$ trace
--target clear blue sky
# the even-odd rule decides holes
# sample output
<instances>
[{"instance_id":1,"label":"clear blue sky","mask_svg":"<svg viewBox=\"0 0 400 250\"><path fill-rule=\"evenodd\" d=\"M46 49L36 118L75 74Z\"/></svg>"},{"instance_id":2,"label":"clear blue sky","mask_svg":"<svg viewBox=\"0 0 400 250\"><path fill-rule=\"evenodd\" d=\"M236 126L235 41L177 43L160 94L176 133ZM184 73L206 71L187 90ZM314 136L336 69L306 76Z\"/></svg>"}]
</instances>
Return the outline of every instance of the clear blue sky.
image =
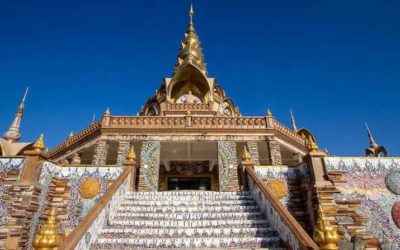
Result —
<instances>
[{"instance_id":1,"label":"clear blue sky","mask_svg":"<svg viewBox=\"0 0 400 250\"><path fill-rule=\"evenodd\" d=\"M377 142L386 146L391 155L400 155L400 69L400 1L393 0L369 1L284 1L195 0L195 26L202 42L210 76L216 78L244 115L264 115L268 107L281 122L289 125L289 108L293 109L299 127L307 127L315 133L321 146L338 155L361 155L368 144L364 122L368 122ZM180 43L187 25L188 1L179 0L137 1L53 1L0 1L0 131L5 131L11 122L26 85L31 87L26 106L22 127L23 141L32 141L43 131L48 147L54 146L67 137L70 131L79 131L89 124L95 112L98 118L108 106L112 114L135 115L164 78L171 75Z\"/></svg>"}]
</instances>

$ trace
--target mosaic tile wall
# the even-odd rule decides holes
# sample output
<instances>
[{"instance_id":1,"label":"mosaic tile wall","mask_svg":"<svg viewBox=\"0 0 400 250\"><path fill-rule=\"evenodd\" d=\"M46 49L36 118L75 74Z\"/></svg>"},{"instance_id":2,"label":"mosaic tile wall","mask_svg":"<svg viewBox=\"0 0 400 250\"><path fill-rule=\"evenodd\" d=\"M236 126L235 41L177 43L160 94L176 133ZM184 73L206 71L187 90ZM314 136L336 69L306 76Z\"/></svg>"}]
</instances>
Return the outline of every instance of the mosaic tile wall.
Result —
<instances>
[{"instance_id":1,"label":"mosaic tile wall","mask_svg":"<svg viewBox=\"0 0 400 250\"><path fill-rule=\"evenodd\" d=\"M339 157L325 157L324 160L326 170L337 188L342 193L333 195L338 204L341 201L360 201L359 207L355 211L368 219L365 223L368 233L373 235L378 239L381 244L389 249L400 249L400 195L400 158L361 158Z\"/></svg>"}]
</instances>

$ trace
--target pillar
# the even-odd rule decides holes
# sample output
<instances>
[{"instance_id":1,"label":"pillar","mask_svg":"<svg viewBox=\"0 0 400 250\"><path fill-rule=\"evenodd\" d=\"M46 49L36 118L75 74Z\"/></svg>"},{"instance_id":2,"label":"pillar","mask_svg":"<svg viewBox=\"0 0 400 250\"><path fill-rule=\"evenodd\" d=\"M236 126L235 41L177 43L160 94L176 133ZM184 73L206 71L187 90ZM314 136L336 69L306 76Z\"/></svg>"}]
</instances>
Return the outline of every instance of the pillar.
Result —
<instances>
[{"instance_id":1,"label":"pillar","mask_svg":"<svg viewBox=\"0 0 400 250\"><path fill-rule=\"evenodd\" d=\"M159 187L159 179L160 157L160 145L161 145L160 141L145 141L142 143L142 147L140 155L141 159L140 162L138 191L158 191Z\"/></svg>"},{"instance_id":2,"label":"pillar","mask_svg":"<svg viewBox=\"0 0 400 250\"><path fill-rule=\"evenodd\" d=\"M119 144L118 148L117 165L120 166L123 164L129 150L129 141L120 141Z\"/></svg>"},{"instance_id":3,"label":"pillar","mask_svg":"<svg viewBox=\"0 0 400 250\"><path fill-rule=\"evenodd\" d=\"M24 152L25 158L25 163L23 168L21 171L20 180L19 178L18 184L29 185L35 185L38 183L41 172L42 166L45 160L40 151L34 150L29 150L31 151L26 151Z\"/></svg>"},{"instance_id":4,"label":"pillar","mask_svg":"<svg viewBox=\"0 0 400 250\"><path fill-rule=\"evenodd\" d=\"M279 143L275 140L274 136L267 136L266 140L267 142L268 149L269 155L270 164L274 166L281 165L282 165L282 160L281 151Z\"/></svg>"},{"instance_id":5,"label":"pillar","mask_svg":"<svg viewBox=\"0 0 400 250\"><path fill-rule=\"evenodd\" d=\"M256 141L250 141L252 142L247 142L247 147L251 156L252 162L253 160L254 165L260 165L259 157L259 153L258 144Z\"/></svg>"},{"instance_id":6,"label":"pillar","mask_svg":"<svg viewBox=\"0 0 400 250\"><path fill-rule=\"evenodd\" d=\"M239 191L239 186L237 170L238 163L237 162L236 143L233 141L218 141L218 155L219 177L219 191Z\"/></svg>"},{"instance_id":7,"label":"pillar","mask_svg":"<svg viewBox=\"0 0 400 250\"><path fill-rule=\"evenodd\" d=\"M94 154L92 162L93 165L106 165L106 161L108 152L109 145L107 141L106 140L102 140L98 142L95 147Z\"/></svg>"}]
</instances>

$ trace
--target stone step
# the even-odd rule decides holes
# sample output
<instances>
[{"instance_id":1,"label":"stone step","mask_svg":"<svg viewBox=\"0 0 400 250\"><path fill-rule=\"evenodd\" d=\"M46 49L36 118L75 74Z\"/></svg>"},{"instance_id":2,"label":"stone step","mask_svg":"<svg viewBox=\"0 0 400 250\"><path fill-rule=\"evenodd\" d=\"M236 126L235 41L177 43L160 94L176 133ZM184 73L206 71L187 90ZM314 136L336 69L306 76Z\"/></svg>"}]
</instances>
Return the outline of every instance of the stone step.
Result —
<instances>
[{"instance_id":1,"label":"stone step","mask_svg":"<svg viewBox=\"0 0 400 250\"><path fill-rule=\"evenodd\" d=\"M267 228L171 228L167 229L165 228L143 229L126 228L104 229L101 237L106 238L155 238L153 237L162 238L173 238L190 237L194 238L203 237L245 237L243 236L252 237L256 237L277 236L277 233L269 227Z\"/></svg>"},{"instance_id":2,"label":"stone step","mask_svg":"<svg viewBox=\"0 0 400 250\"><path fill-rule=\"evenodd\" d=\"M225 219L262 219L263 217L260 212L245 212L223 213L142 213L134 213L118 212L114 218L120 220L139 220L143 219L154 220L205 220L220 219L218 220Z\"/></svg>"},{"instance_id":3,"label":"stone step","mask_svg":"<svg viewBox=\"0 0 400 250\"><path fill-rule=\"evenodd\" d=\"M132 213L138 212L155 213L168 213L166 212L175 213L197 213L201 212L208 213L234 212L244 212L259 211L258 206L249 206L236 205L232 206L198 206L192 207L184 206L180 207L174 206L162 206L158 207L142 206L121 206L117 212Z\"/></svg>"},{"instance_id":4,"label":"stone step","mask_svg":"<svg viewBox=\"0 0 400 250\"><path fill-rule=\"evenodd\" d=\"M124 249L131 248L143 249L150 248L225 248L241 248L245 247L248 248L271 247L280 247L280 239L277 237L270 237L266 238L260 237L249 237L239 238L241 237L209 238L203 237L201 238L171 238L161 239L145 238L137 239L115 238L111 239L105 238L99 238L93 249L102 249L106 248L113 249L120 248Z\"/></svg>"},{"instance_id":5,"label":"stone step","mask_svg":"<svg viewBox=\"0 0 400 250\"><path fill-rule=\"evenodd\" d=\"M174 200L164 200L152 201L130 200L124 200L121 205L126 206L223 206L240 205L253 206L257 203L253 200L214 200L216 201L208 200L203 200L199 201L191 200L184 201Z\"/></svg>"},{"instance_id":6,"label":"stone step","mask_svg":"<svg viewBox=\"0 0 400 250\"><path fill-rule=\"evenodd\" d=\"M233 227L242 226L265 225L269 226L268 221L269 220L261 219L254 220L250 219L230 220L199 220L189 221L185 220L167 221L162 220L158 221L144 220L124 220L114 219L109 222L110 227L117 226L121 227L121 226L125 227L140 228L146 227L147 228L160 228L158 227L167 228L186 228L199 227L203 228L216 227Z\"/></svg>"},{"instance_id":7,"label":"stone step","mask_svg":"<svg viewBox=\"0 0 400 250\"><path fill-rule=\"evenodd\" d=\"M237 200L244 201L252 200L254 199L250 196L242 196L222 197L206 197L202 196L192 197L183 197L185 196L179 197L170 197L172 196L164 197L135 197L125 196L125 200L130 200L151 201L158 201L162 200L171 201L218 201L226 201Z\"/></svg>"},{"instance_id":8,"label":"stone step","mask_svg":"<svg viewBox=\"0 0 400 250\"><path fill-rule=\"evenodd\" d=\"M164 192L127 192L126 195L134 197L153 196L160 196L164 197L169 196L173 196L177 197L182 196L188 196L192 197L199 196L219 196L223 197L234 196L251 196L251 192L228 192L208 191L166 191Z\"/></svg>"},{"instance_id":9,"label":"stone step","mask_svg":"<svg viewBox=\"0 0 400 250\"><path fill-rule=\"evenodd\" d=\"M201 200L205 199L212 200L229 200L242 199L247 200L252 199L252 196L248 194L240 193L242 194L231 194L217 193L212 195L205 193L200 193L192 195L191 194L167 193L162 194L156 193L142 193L138 194L134 193L130 193L125 196L126 199L150 200Z\"/></svg>"}]
</instances>

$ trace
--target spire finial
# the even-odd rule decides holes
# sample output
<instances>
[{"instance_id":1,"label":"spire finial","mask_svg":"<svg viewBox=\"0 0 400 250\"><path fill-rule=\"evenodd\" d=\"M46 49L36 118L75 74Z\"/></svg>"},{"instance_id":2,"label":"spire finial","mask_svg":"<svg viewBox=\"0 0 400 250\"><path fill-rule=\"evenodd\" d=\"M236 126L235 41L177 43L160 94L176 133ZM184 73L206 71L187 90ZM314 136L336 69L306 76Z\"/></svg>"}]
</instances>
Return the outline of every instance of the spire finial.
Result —
<instances>
[{"instance_id":1,"label":"spire finial","mask_svg":"<svg viewBox=\"0 0 400 250\"><path fill-rule=\"evenodd\" d=\"M71 131L68 137L68 140L72 138L74 134L73 131Z\"/></svg>"},{"instance_id":2,"label":"spire finial","mask_svg":"<svg viewBox=\"0 0 400 250\"><path fill-rule=\"evenodd\" d=\"M36 151L40 152L44 150L46 148L44 142L44 136L42 132L39 137L33 145L33 149Z\"/></svg>"},{"instance_id":3,"label":"spire finial","mask_svg":"<svg viewBox=\"0 0 400 250\"><path fill-rule=\"evenodd\" d=\"M191 3L189 13L190 23L192 26L193 22L194 11L193 8L193 3Z\"/></svg>"},{"instance_id":4,"label":"spire finial","mask_svg":"<svg viewBox=\"0 0 400 250\"><path fill-rule=\"evenodd\" d=\"M62 240L62 239L58 231L57 218L57 212L55 207L52 207L49 214L46 222L43 226L42 229L38 231L38 232L33 239L32 246L33 244L34 249L52 249L57 247L61 244Z\"/></svg>"},{"instance_id":5,"label":"spire finial","mask_svg":"<svg viewBox=\"0 0 400 250\"><path fill-rule=\"evenodd\" d=\"M293 109L290 109L290 113L291 119L292 130L295 132L297 132L297 130L298 130L296 125L294 116L292 110Z\"/></svg>"},{"instance_id":6,"label":"spire finial","mask_svg":"<svg viewBox=\"0 0 400 250\"><path fill-rule=\"evenodd\" d=\"M110 116L110 110L108 107L104 113L104 116Z\"/></svg>"},{"instance_id":7,"label":"spire finial","mask_svg":"<svg viewBox=\"0 0 400 250\"><path fill-rule=\"evenodd\" d=\"M95 123L96 113L94 113L92 119L91 124L94 124Z\"/></svg>"},{"instance_id":8,"label":"spire finial","mask_svg":"<svg viewBox=\"0 0 400 250\"><path fill-rule=\"evenodd\" d=\"M202 49L200 40L194 28L193 20L194 12L193 4L191 4L189 10L189 23L183 39L181 45L175 65L173 76L182 68L188 65L194 66L198 70L206 77L207 73L206 65Z\"/></svg>"},{"instance_id":9,"label":"spire finial","mask_svg":"<svg viewBox=\"0 0 400 250\"><path fill-rule=\"evenodd\" d=\"M265 116L270 117L272 117L272 113L269 108L268 110L267 108L267 115Z\"/></svg>"},{"instance_id":10,"label":"spire finial","mask_svg":"<svg viewBox=\"0 0 400 250\"><path fill-rule=\"evenodd\" d=\"M377 145L369 128L367 122L365 122L365 124L367 131L368 136L370 143L370 147L374 147L377 146Z\"/></svg>"},{"instance_id":11,"label":"spire finial","mask_svg":"<svg viewBox=\"0 0 400 250\"><path fill-rule=\"evenodd\" d=\"M387 152L384 146L381 146L376 143L370 130L366 122L365 123L365 124L367 131L368 136L370 144L369 148L366 148L365 151L366 156L372 156L379 157L382 155L387 156Z\"/></svg>"},{"instance_id":12,"label":"spire finial","mask_svg":"<svg viewBox=\"0 0 400 250\"><path fill-rule=\"evenodd\" d=\"M318 221L314 230L313 238L320 248L321 249L337 250L338 249L338 242L340 238L337 232L337 228L334 227L328 222L326 217L325 217L323 208L319 205L318 212Z\"/></svg>"},{"instance_id":13,"label":"spire finial","mask_svg":"<svg viewBox=\"0 0 400 250\"><path fill-rule=\"evenodd\" d=\"M242 155L242 157L241 155L243 161L250 161L251 159L251 155L248 150L248 149L246 144L243 148Z\"/></svg>"},{"instance_id":14,"label":"spire finial","mask_svg":"<svg viewBox=\"0 0 400 250\"><path fill-rule=\"evenodd\" d=\"M128 154L126 158L127 161L135 161L136 159L136 155L134 150L134 146L132 144L129 150Z\"/></svg>"},{"instance_id":15,"label":"spire finial","mask_svg":"<svg viewBox=\"0 0 400 250\"><path fill-rule=\"evenodd\" d=\"M8 131L5 132L3 136L4 139L10 142L16 142L21 138L20 129L20 125L23 115L24 108L25 104L25 101L27 97L29 89L29 87L27 87L25 91L24 95L16 113L13 122L8 130Z\"/></svg>"}]
</instances>

